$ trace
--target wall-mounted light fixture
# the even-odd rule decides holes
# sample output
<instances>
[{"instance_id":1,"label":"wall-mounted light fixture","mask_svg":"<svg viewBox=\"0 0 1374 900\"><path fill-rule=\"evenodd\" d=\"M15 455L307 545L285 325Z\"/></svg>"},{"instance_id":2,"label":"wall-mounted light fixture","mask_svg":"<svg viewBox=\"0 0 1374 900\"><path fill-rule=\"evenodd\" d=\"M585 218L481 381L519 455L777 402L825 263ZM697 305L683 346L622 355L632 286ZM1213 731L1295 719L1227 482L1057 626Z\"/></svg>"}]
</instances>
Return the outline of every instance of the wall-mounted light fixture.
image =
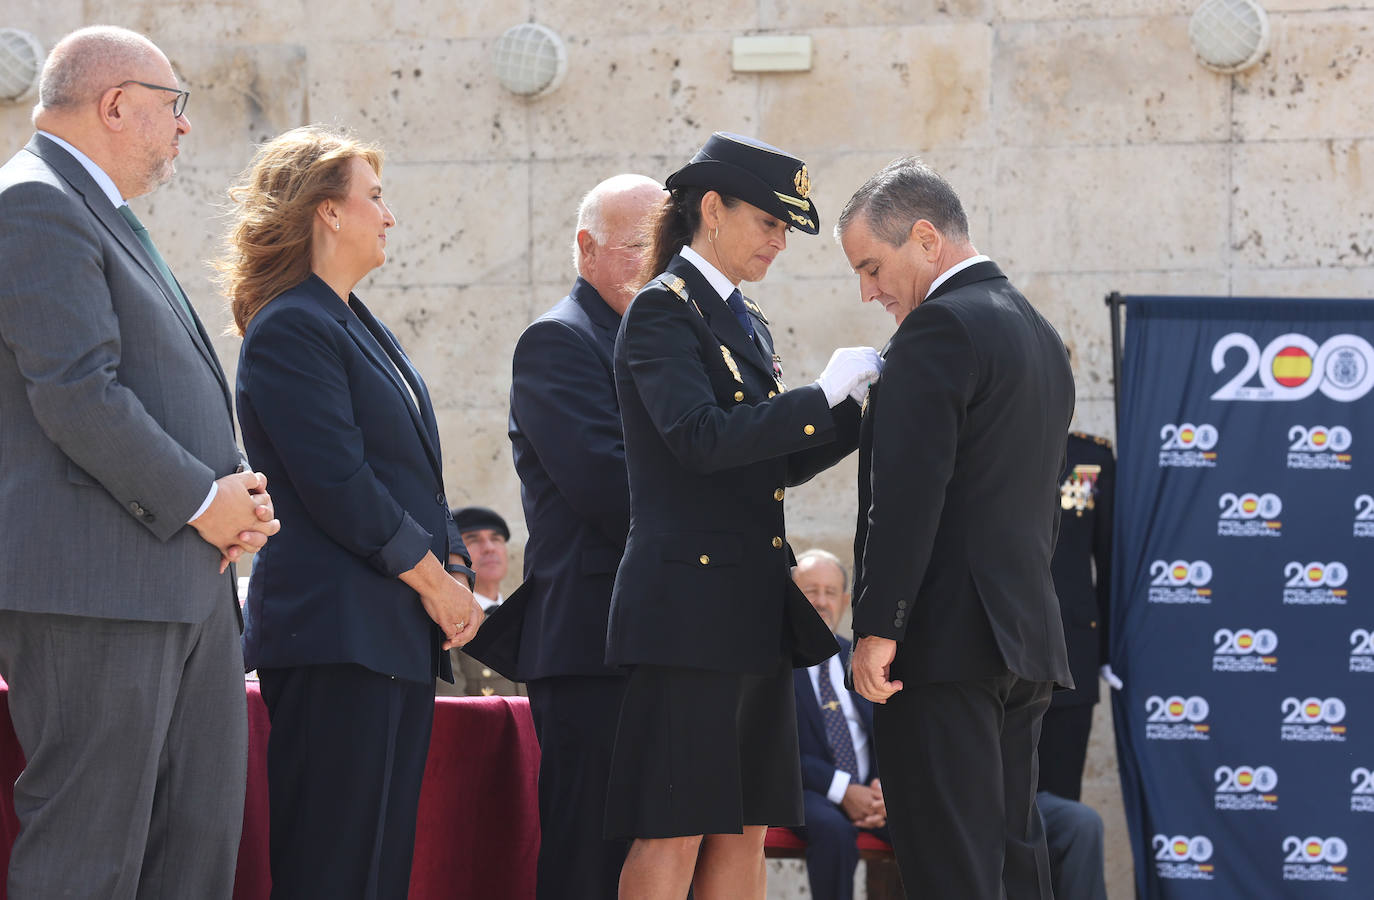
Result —
<instances>
[{"instance_id":1,"label":"wall-mounted light fixture","mask_svg":"<svg viewBox=\"0 0 1374 900\"><path fill-rule=\"evenodd\" d=\"M1251 67L1261 59L1268 47L1270 29L1267 14L1257 0L1205 0L1194 13L1189 25L1189 36L1195 51L1203 65L1212 70L1224 73L1236 73Z\"/></svg>"},{"instance_id":2,"label":"wall-mounted light fixture","mask_svg":"<svg viewBox=\"0 0 1374 900\"><path fill-rule=\"evenodd\" d=\"M811 70L812 40L809 35L792 36L782 35L760 35L734 38L732 44L732 69L739 72L769 72L806 71Z\"/></svg>"},{"instance_id":3,"label":"wall-mounted light fixture","mask_svg":"<svg viewBox=\"0 0 1374 900\"><path fill-rule=\"evenodd\" d=\"M523 23L507 30L497 40L492 51L492 62L496 74L502 85L512 92L523 96L536 97L547 95L559 86L567 70L567 53L565 43L557 33L548 27L534 23Z\"/></svg>"},{"instance_id":4,"label":"wall-mounted light fixture","mask_svg":"<svg viewBox=\"0 0 1374 900\"><path fill-rule=\"evenodd\" d=\"M45 53L35 36L27 32L10 28L0 28L0 102L19 104L32 100L36 95Z\"/></svg>"}]
</instances>

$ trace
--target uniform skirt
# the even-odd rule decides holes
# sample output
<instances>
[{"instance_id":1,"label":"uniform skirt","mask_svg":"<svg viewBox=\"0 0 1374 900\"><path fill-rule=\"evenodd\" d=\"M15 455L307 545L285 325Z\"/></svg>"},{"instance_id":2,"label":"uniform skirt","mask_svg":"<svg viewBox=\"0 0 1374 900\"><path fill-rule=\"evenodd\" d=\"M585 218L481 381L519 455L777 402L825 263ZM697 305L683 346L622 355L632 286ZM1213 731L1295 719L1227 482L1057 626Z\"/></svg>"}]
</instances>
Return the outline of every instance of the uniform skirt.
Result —
<instances>
[{"instance_id":1,"label":"uniform skirt","mask_svg":"<svg viewBox=\"0 0 1374 900\"><path fill-rule=\"evenodd\" d=\"M719 833L740 833L745 825L799 825L804 821L793 678L789 660L783 659L774 673L762 676L687 668L640 665L631 672L621 709L608 786L605 829L606 838L661 838Z\"/></svg>"}]
</instances>

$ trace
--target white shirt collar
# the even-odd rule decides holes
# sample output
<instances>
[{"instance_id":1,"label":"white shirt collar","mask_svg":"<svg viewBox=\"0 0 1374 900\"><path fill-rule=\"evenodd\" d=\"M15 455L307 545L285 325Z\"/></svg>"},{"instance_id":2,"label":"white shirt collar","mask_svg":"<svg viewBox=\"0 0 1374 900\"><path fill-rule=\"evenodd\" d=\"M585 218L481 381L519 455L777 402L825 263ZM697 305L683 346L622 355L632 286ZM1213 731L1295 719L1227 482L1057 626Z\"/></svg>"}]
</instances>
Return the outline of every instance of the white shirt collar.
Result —
<instances>
[{"instance_id":1,"label":"white shirt collar","mask_svg":"<svg viewBox=\"0 0 1374 900\"><path fill-rule=\"evenodd\" d=\"M988 256L980 254L966 259L952 266L934 280L923 299L927 298L943 283L957 273L978 263L991 261Z\"/></svg>"},{"instance_id":2,"label":"white shirt collar","mask_svg":"<svg viewBox=\"0 0 1374 900\"><path fill-rule=\"evenodd\" d=\"M490 598L474 590L473 595L485 613L493 608L500 605L503 600L499 592L495 599Z\"/></svg>"},{"instance_id":3,"label":"white shirt collar","mask_svg":"<svg viewBox=\"0 0 1374 900\"><path fill-rule=\"evenodd\" d=\"M685 245L679 250L679 255L694 265L707 280L720 296L722 300L726 300L737 289L735 285L715 267L689 246Z\"/></svg>"},{"instance_id":4,"label":"white shirt collar","mask_svg":"<svg viewBox=\"0 0 1374 900\"><path fill-rule=\"evenodd\" d=\"M54 142L68 152L78 162L100 187L115 209L127 204L110 176L87 156L75 147L58 136L45 131L39 130L39 134Z\"/></svg>"}]
</instances>

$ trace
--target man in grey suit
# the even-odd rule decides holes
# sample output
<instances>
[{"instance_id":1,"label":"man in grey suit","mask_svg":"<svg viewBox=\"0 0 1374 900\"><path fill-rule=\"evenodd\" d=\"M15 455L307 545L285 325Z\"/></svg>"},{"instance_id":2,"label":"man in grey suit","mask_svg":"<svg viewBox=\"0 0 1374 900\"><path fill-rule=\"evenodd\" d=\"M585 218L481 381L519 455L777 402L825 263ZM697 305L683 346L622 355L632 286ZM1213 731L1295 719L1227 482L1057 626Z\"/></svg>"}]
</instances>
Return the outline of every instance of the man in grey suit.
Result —
<instances>
[{"instance_id":1,"label":"man in grey suit","mask_svg":"<svg viewBox=\"0 0 1374 900\"><path fill-rule=\"evenodd\" d=\"M182 92L167 58L145 37L122 29L99 27L77 31L57 43L45 64L33 118L38 134L0 169L0 529L0 673L10 685L10 712L28 764L14 787L20 831L11 856L7 894L14 900L63 896L229 898L242 820L246 758L246 718L232 561L279 529L261 476L246 470L235 444L228 386L204 329L152 241L124 202L153 190L172 176L179 138L189 131Z\"/></svg>"}]
</instances>

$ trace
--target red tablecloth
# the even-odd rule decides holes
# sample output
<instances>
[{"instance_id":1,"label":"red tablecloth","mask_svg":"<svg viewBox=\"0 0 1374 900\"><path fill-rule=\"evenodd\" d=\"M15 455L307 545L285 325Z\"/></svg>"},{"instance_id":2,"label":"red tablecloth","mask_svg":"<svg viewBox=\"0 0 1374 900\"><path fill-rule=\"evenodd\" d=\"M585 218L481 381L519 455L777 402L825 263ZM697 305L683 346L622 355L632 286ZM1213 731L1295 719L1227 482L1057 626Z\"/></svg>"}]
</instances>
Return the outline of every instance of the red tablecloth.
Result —
<instances>
[{"instance_id":1,"label":"red tablecloth","mask_svg":"<svg viewBox=\"0 0 1374 900\"><path fill-rule=\"evenodd\" d=\"M443 900L462 897L521 900L533 897L539 837L537 806L538 748L526 699L521 698L437 698L433 733L417 820L416 848L410 888L410 900ZM267 714L256 683L248 683L249 755L244 829L233 900L266 900L270 891L266 767ZM0 900L6 900L5 881L11 845L19 827L13 808L12 786L24 763L9 717L7 687L0 679Z\"/></svg>"}]
</instances>

